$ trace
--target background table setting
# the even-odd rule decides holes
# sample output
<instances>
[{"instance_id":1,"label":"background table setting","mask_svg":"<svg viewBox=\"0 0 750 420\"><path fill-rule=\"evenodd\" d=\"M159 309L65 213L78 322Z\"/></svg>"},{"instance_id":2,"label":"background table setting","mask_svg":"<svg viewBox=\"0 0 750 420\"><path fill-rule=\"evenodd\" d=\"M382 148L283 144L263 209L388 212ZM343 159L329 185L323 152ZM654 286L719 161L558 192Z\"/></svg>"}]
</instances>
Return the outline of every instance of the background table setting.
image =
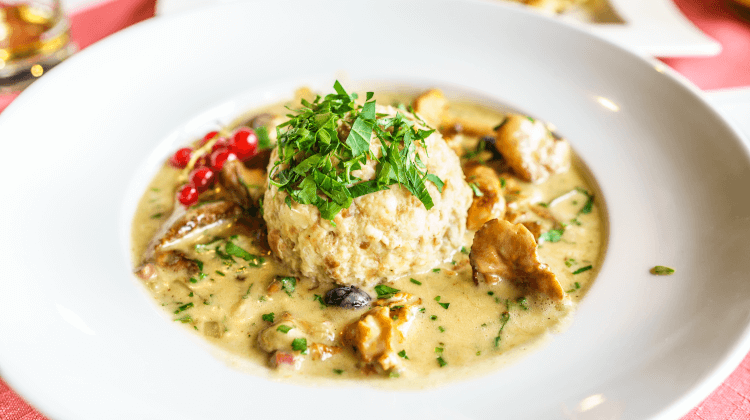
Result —
<instances>
[{"instance_id":1,"label":"background table setting","mask_svg":"<svg viewBox=\"0 0 750 420\"><path fill-rule=\"evenodd\" d=\"M626 24L586 22L589 17L572 17L573 24L587 26L598 35L619 43L645 57L655 57L702 90L705 99L716 107L729 122L741 133L750 148L750 7L744 7L730 0L665 0L661 2L649 2L651 9L643 12L658 15L659 19L632 18L632 24L628 27L628 19L639 10L632 5L640 2L634 0L629 10L620 11ZM70 37L80 51L108 36L145 20L186 12L218 0L68 0L63 4L70 20ZM750 353L741 363L711 395L684 416L682 420L739 419L750 419ZM0 378L0 420L39 420L47 418L30 405ZM18 97L18 93L0 94L0 113ZM648 33L661 23L665 32L651 38ZM671 24L674 32L668 31Z\"/></svg>"}]
</instances>

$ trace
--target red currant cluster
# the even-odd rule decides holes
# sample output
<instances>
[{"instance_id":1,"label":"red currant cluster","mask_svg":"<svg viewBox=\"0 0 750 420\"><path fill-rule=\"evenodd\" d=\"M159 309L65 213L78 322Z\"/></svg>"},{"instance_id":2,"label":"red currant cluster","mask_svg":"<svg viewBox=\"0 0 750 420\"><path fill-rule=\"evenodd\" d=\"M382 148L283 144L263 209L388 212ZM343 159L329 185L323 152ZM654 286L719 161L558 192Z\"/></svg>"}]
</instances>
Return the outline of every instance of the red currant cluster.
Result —
<instances>
[{"instance_id":1,"label":"red currant cluster","mask_svg":"<svg viewBox=\"0 0 750 420\"><path fill-rule=\"evenodd\" d=\"M189 182L180 189L178 196L179 202L186 206L191 206L197 203L200 193L207 190L214 184L216 175L223 167L226 161L237 159L243 161L251 158L257 154L258 148L258 138L255 132L247 127L240 127L233 134L230 139L219 137L219 132L215 131L207 133L200 142L198 148L215 139L210 152L204 154L195 161L195 166L188 176ZM188 147L178 149L170 159L170 164L177 168L183 169L189 164L195 150Z\"/></svg>"}]
</instances>

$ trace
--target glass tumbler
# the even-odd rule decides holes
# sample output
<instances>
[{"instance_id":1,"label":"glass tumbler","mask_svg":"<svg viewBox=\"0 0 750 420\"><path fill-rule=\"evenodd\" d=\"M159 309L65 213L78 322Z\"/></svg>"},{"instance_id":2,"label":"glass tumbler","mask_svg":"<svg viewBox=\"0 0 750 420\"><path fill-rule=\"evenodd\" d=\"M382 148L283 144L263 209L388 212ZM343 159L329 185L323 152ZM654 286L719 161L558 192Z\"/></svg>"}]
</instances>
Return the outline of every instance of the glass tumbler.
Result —
<instances>
[{"instance_id":1,"label":"glass tumbler","mask_svg":"<svg viewBox=\"0 0 750 420\"><path fill-rule=\"evenodd\" d=\"M0 93L10 93L22 90L39 77L46 71L72 54L77 48L70 41L70 28L68 19L63 10L60 0L0 0Z\"/></svg>"}]
</instances>

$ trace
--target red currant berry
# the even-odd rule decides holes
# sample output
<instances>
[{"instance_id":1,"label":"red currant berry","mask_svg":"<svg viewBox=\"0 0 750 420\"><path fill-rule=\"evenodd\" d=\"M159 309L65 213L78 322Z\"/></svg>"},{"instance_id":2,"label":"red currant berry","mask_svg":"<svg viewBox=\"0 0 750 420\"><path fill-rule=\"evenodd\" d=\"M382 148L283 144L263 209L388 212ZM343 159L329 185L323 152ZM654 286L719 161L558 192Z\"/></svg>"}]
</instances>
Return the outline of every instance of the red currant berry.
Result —
<instances>
[{"instance_id":1,"label":"red currant berry","mask_svg":"<svg viewBox=\"0 0 750 420\"><path fill-rule=\"evenodd\" d=\"M189 162L192 155L193 150L190 148L182 148L177 150L174 154L170 159L170 164L177 168L185 168Z\"/></svg>"},{"instance_id":2,"label":"red currant berry","mask_svg":"<svg viewBox=\"0 0 750 420\"><path fill-rule=\"evenodd\" d=\"M236 159L236 155L232 152L226 149L220 149L215 151L211 154L210 163L211 168L216 172L220 171L223 167L226 161Z\"/></svg>"},{"instance_id":3,"label":"red currant berry","mask_svg":"<svg viewBox=\"0 0 750 420\"><path fill-rule=\"evenodd\" d=\"M252 129L245 127L240 127L234 134L230 143L230 150L235 153L239 160L246 160L252 157L256 154L258 146L258 138L256 134Z\"/></svg>"},{"instance_id":4,"label":"red currant berry","mask_svg":"<svg viewBox=\"0 0 750 420\"><path fill-rule=\"evenodd\" d=\"M212 148L212 152L215 152L216 150L223 149L228 149L229 147L229 141L225 138L220 138L213 144Z\"/></svg>"},{"instance_id":5,"label":"red currant berry","mask_svg":"<svg viewBox=\"0 0 750 420\"><path fill-rule=\"evenodd\" d=\"M188 207L193 205L197 203L199 194L195 186L191 184L185 184L179 192L178 197L180 203Z\"/></svg>"},{"instance_id":6,"label":"red currant berry","mask_svg":"<svg viewBox=\"0 0 750 420\"><path fill-rule=\"evenodd\" d=\"M209 141L213 139L214 137L218 135L218 131L211 131L204 136L200 143L201 146L205 144Z\"/></svg>"},{"instance_id":7,"label":"red currant berry","mask_svg":"<svg viewBox=\"0 0 750 420\"><path fill-rule=\"evenodd\" d=\"M190 174L189 178L191 183L193 184L199 193L207 190L214 182L214 172L209 168L204 166L193 170Z\"/></svg>"}]
</instances>

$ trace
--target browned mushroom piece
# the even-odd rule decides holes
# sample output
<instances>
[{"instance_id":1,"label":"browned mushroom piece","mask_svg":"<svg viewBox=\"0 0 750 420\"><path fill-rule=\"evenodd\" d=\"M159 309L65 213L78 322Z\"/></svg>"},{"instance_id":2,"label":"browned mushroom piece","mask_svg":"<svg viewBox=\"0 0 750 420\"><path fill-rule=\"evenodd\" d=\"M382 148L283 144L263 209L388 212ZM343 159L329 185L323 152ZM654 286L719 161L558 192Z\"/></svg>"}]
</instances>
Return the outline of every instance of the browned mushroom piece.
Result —
<instances>
[{"instance_id":1,"label":"browned mushroom piece","mask_svg":"<svg viewBox=\"0 0 750 420\"><path fill-rule=\"evenodd\" d=\"M160 255L183 240L193 237L204 230L232 223L242 214L242 209L237 203L230 201L219 201L202 204L187 208L176 201L174 205L174 210L168 219L164 222L147 247L143 257L143 263L152 262L156 256L158 265L166 264L167 266L172 265L170 261L164 260L165 256ZM175 258L167 257L172 260Z\"/></svg>"},{"instance_id":2,"label":"browned mushroom piece","mask_svg":"<svg viewBox=\"0 0 750 420\"><path fill-rule=\"evenodd\" d=\"M469 162L464 167L464 173L467 181L470 185L474 185L481 195L474 195L472 204L468 211L467 222L467 228L471 230L477 230L488 221L494 219L504 217L506 210L506 205L502 190L500 179L495 171L488 167L475 162Z\"/></svg>"},{"instance_id":3,"label":"browned mushroom piece","mask_svg":"<svg viewBox=\"0 0 750 420\"><path fill-rule=\"evenodd\" d=\"M374 371L399 372L404 370L402 359L397 354L396 345L403 342L410 327L416 316L421 299L416 298L410 294L401 292L388 299L380 299L373 304L373 308L363 315L356 321L345 327L341 334L341 341L345 346L353 349L366 368L370 368Z\"/></svg>"},{"instance_id":4,"label":"browned mushroom piece","mask_svg":"<svg viewBox=\"0 0 750 420\"><path fill-rule=\"evenodd\" d=\"M432 128L439 128L443 122L447 112L448 102L440 89L430 89L414 99L413 104L414 111L428 123Z\"/></svg>"},{"instance_id":5,"label":"browned mushroom piece","mask_svg":"<svg viewBox=\"0 0 750 420\"><path fill-rule=\"evenodd\" d=\"M570 148L568 143L565 139L555 138L542 122L523 115L510 114L505 121L495 131L495 146L518 177L527 182L539 183L547 179L549 175L567 171L570 166Z\"/></svg>"},{"instance_id":6,"label":"browned mushroom piece","mask_svg":"<svg viewBox=\"0 0 750 420\"><path fill-rule=\"evenodd\" d=\"M225 163L218 175L219 181L233 200L246 209L257 208L260 200L265 192L266 178L266 171L263 169L247 168L240 160L232 160Z\"/></svg>"},{"instance_id":7,"label":"browned mushroom piece","mask_svg":"<svg viewBox=\"0 0 750 420\"><path fill-rule=\"evenodd\" d=\"M534 237L524 225L511 223L503 220L493 219L485 224L476 234L471 248L470 257L475 283L483 280L491 285L501 281L508 281L526 293L536 293L545 295L556 301L562 300L565 294L554 273L549 270L546 264L542 264L538 259L537 252L537 244Z\"/></svg>"}]
</instances>

